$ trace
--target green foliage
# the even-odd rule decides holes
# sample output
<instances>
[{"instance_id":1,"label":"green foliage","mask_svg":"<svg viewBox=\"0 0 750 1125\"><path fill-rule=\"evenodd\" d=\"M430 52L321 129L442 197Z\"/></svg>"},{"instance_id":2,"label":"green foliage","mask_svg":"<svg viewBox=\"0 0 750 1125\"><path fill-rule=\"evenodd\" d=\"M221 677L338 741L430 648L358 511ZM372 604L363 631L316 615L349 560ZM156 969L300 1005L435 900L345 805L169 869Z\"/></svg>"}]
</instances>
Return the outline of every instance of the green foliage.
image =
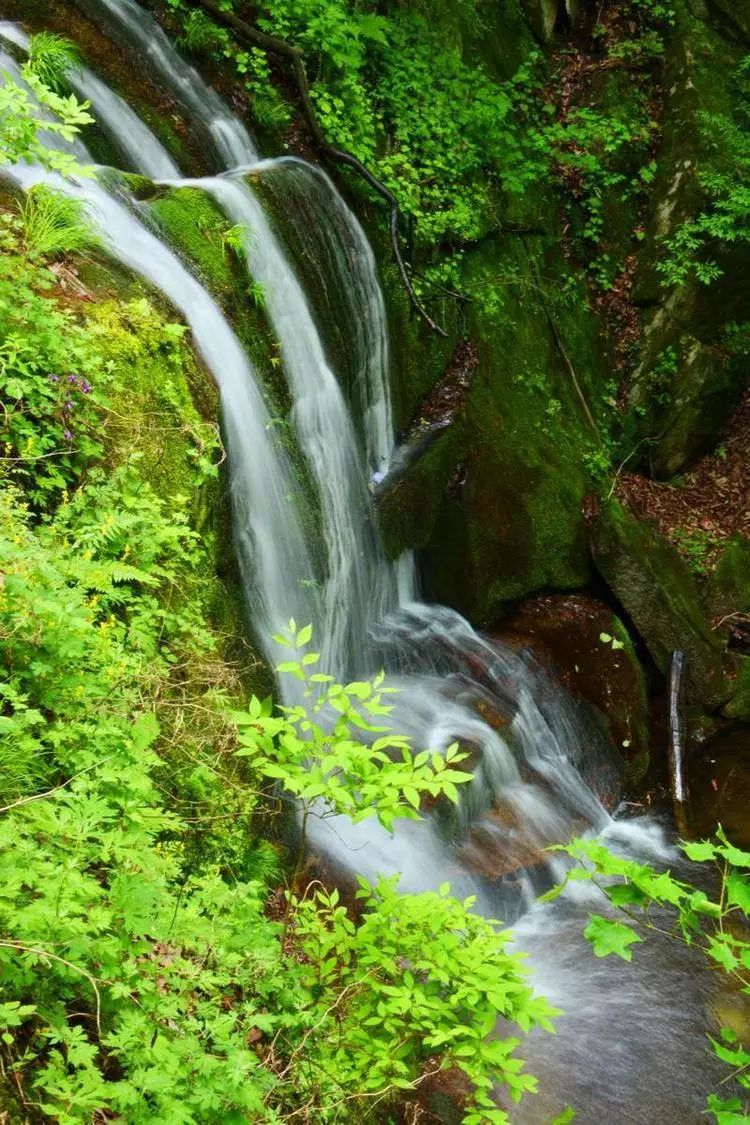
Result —
<instances>
[{"instance_id":1,"label":"green foliage","mask_svg":"<svg viewBox=\"0 0 750 1125\"><path fill-rule=\"evenodd\" d=\"M584 934L599 957L614 954L630 962L634 944L642 941L641 931L655 930L702 951L710 965L725 972L741 992L750 997L750 943L746 924L750 918L750 854L733 845L720 827L714 839L681 844L689 861L714 864L719 888L714 897L665 871L614 854L596 840L577 840L563 849L579 864L569 872L568 879L589 879L599 887L622 918L591 915ZM724 1028L720 1039L710 1038L715 1055L732 1068L731 1078L745 1090L750 1091L750 1044L741 1044L734 1030ZM750 1120L750 1093L745 1104L738 1098L708 1097L708 1107L718 1125L742 1125ZM544 897L548 900L560 894L564 883Z\"/></svg>"},{"instance_id":2,"label":"green foliage","mask_svg":"<svg viewBox=\"0 0 750 1125\"><path fill-rule=\"evenodd\" d=\"M709 284L723 274L719 256L733 244L750 242L750 56L746 56L738 65L734 75L732 112L699 114L699 123L709 155L697 175L705 198L704 207L696 217L684 222L666 242L666 255L657 267L667 285L683 285L692 277L702 284Z\"/></svg>"},{"instance_id":3,"label":"green foliage","mask_svg":"<svg viewBox=\"0 0 750 1125\"><path fill-rule=\"evenodd\" d=\"M295 933L304 954L303 982L313 992L337 992L346 1013L338 1034L320 1060L328 1078L344 1089L375 1099L392 1087L409 1090L439 1069L456 1066L469 1080L474 1091L462 1119L465 1125L510 1121L491 1096L495 1084L502 1083L515 1101L536 1088L536 1080L522 1072L522 1062L513 1055L520 1039L493 1035L499 1017L508 1020L526 1032L537 1025L553 1031L550 1018L557 1013L543 1000L534 996L523 973L519 955L507 952L508 935L498 931L497 923L472 913L473 899L461 903L449 896L447 884L436 893L399 895L395 880L382 880L374 889L362 880L357 897L364 902L364 913L357 927L335 892L317 891L313 897L296 903Z\"/></svg>"},{"instance_id":4,"label":"green foliage","mask_svg":"<svg viewBox=\"0 0 750 1125\"><path fill-rule=\"evenodd\" d=\"M638 193L649 180L651 173L647 158L655 124L648 119L644 108L636 103L639 112L634 112L632 107L625 107L620 114L605 114L591 108L578 108L569 113L564 120L552 122L544 131L545 145L549 147L556 174L567 192L580 206L581 215L575 230L580 252L585 255L600 242L604 231L606 202L612 198L624 200ZM591 265L602 288L610 287L606 260L601 256ZM639 174L634 177L629 167L634 158L640 160Z\"/></svg>"},{"instance_id":5,"label":"green foliage","mask_svg":"<svg viewBox=\"0 0 750 1125\"><path fill-rule=\"evenodd\" d=\"M521 1028L549 1027L553 1010L533 993L505 934L447 893L399 896L393 882L361 887L362 915L357 925L332 891L291 899L292 916L286 942L266 915L263 883L224 877L214 866L184 865L189 824L162 803L164 780L156 745L160 727L149 703L162 689L171 654L204 641L199 632L185 641L185 614L170 612L164 592L197 549L191 531L132 476L86 486L50 525L35 532L22 521L16 496L5 493L3 554L13 560L2 589L0 636L6 678L3 763L23 738L29 767L45 762L45 778L27 773L26 791L0 808L0 960L4 980L3 1061L31 1104L62 1123L85 1122L95 1113L115 1113L134 1123L272 1120L303 1105L320 1122L339 1120L343 1102L354 1111L423 1082L426 1071L458 1066L472 1083L465 1122L508 1121L491 1098L492 1087L503 1082L514 1099L535 1086L513 1054L519 1039L493 1037L500 1016ZM239 799L216 778L211 802L237 818ZM377 809L388 824L392 803L386 796ZM263 709L252 700L256 723Z\"/></svg>"},{"instance_id":6,"label":"green foliage","mask_svg":"<svg viewBox=\"0 0 750 1125\"><path fill-rule=\"evenodd\" d=\"M33 73L47 88L58 91L64 86L66 77L70 71L80 66L81 62L80 52L75 44L61 35L47 31L42 31L32 36L28 59L28 67Z\"/></svg>"},{"instance_id":7,"label":"green foliage","mask_svg":"<svg viewBox=\"0 0 750 1125\"><path fill-rule=\"evenodd\" d=\"M66 253L82 250L98 244L98 239L87 217L86 206L84 202L40 183L31 188L26 194L20 205L24 246L29 257L54 257Z\"/></svg>"},{"instance_id":8,"label":"green foliage","mask_svg":"<svg viewBox=\"0 0 750 1125\"><path fill-rule=\"evenodd\" d=\"M48 147L40 134L50 134L61 142L71 142L82 127L93 122L86 103L81 103L72 95L59 94L42 80L27 61L22 70L25 87L14 81L7 73L0 76L0 164L13 164L23 160L63 173L82 172L73 155L56 147Z\"/></svg>"},{"instance_id":9,"label":"green foliage","mask_svg":"<svg viewBox=\"0 0 750 1125\"><path fill-rule=\"evenodd\" d=\"M688 529L676 528L670 532L670 537L692 571L703 578L709 574L716 552L722 541L714 532L698 528Z\"/></svg>"},{"instance_id":10,"label":"green foliage","mask_svg":"<svg viewBox=\"0 0 750 1125\"><path fill-rule=\"evenodd\" d=\"M412 220L415 239L428 246L443 238L475 239L485 232L490 216L498 212L503 194L520 195L546 166L536 150L537 136L533 121L536 56L530 56L511 82L496 81L481 63L464 60L455 30L456 21L474 23L474 3L441 6L439 14L423 4L390 7L386 15L373 4L358 5L345 0L269 0L257 24L264 32L302 48L308 61L312 99L322 127L331 143L355 153L395 193L403 213ZM225 30L212 24L180 0L169 0L181 17L183 32L194 49L207 50L232 61L251 98L254 113L263 124L278 125L287 123L290 112L272 81L268 58L260 49L240 49Z\"/></svg>"},{"instance_id":11,"label":"green foliage","mask_svg":"<svg viewBox=\"0 0 750 1125\"><path fill-rule=\"evenodd\" d=\"M0 218L0 395L4 408L0 425L0 479L24 485L28 499L36 506L43 507L58 497L102 451L98 433L101 425L102 383L106 383L106 372L100 372L97 348L91 334L48 296L55 279L48 269L27 259L25 231L18 217L7 214Z\"/></svg>"},{"instance_id":12,"label":"green foliage","mask_svg":"<svg viewBox=\"0 0 750 1125\"><path fill-rule=\"evenodd\" d=\"M304 698L311 702L283 708L277 717L256 698L249 712L234 715L241 729L239 754L252 757L255 768L265 776L279 780L285 790L299 798L306 815L321 799L325 806L321 816L345 814L355 823L374 815L389 830L396 818L418 818L421 798L446 796L450 801L458 801L457 785L471 780L472 774L455 768L466 756L455 743L442 754L425 750L414 756L407 738L392 733L382 722L391 710L381 699L392 690L385 685L383 672L371 682L354 682L345 686L333 683L330 676L313 670L319 661L318 653L304 651L312 636L309 625L298 630L292 620L286 633L276 638L279 643L293 650L298 658L279 664L277 671L294 676L305 684ZM365 740L371 735L379 735L371 743ZM324 721L333 714L334 722Z\"/></svg>"}]
</instances>

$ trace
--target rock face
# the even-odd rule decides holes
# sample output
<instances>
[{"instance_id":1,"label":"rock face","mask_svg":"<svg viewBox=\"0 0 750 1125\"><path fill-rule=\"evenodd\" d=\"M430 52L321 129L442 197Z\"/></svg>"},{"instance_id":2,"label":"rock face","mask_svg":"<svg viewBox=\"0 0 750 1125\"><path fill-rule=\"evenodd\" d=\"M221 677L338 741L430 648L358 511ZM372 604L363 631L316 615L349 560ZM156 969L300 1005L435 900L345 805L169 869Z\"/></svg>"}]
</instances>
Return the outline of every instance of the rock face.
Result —
<instances>
[{"instance_id":1,"label":"rock face","mask_svg":"<svg viewBox=\"0 0 750 1125\"><path fill-rule=\"evenodd\" d=\"M479 623L496 617L506 604L542 588L572 589L586 583L591 573L581 507L588 483L584 459L594 443L570 369L584 385L600 360L593 315L580 308L557 307L551 297L509 284L500 308L472 308L468 336L476 345L477 368L463 406L450 425L413 460L408 469L385 483L379 498L379 519L391 555L409 547L420 552L428 597L453 606ZM552 226L548 235L494 244L476 255L468 267L480 277L502 269L512 276L564 268L558 251L552 249Z\"/></svg>"},{"instance_id":2,"label":"rock face","mask_svg":"<svg viewBox=\"0 0 750 1125\"><path fill-rule=\"evenodd\" d=\"M722 679L722 643L710 628L693 577L675 549L647 525L639 522L614 500L603 505L592 527L592 553L597 568L634 623L658 669L664 674L668 672L673 651L682 650L685 654L685 677L690 702L716 707L729 693Z\"/></svg>"},{"instance_id":3,"label":"rock face","mask_svg":"<svg viewBox=\"0 0 750 1125\"><path fill-rule=\"evenodd\" d=\"M705 741L689 763L688 774L692 827L697 836L710 835L719 822L738 847L750 848L750 726L735 724L727 730Z\"/></svg>"},{"instance_id":4,"label":"rock face","mask_svg":"<svg viewBox=\"0 0 750 1125\"><path fill-rule=\"evenodd\" d=\"M529 650L537 661L552 672L573 697L589 705L606 728L617 756L625 762L625 782L631 786L642 778L648 766L648 702L644 672L626 628L607 605L590 596L574 594L570 595L543 595L524 602L502 625L498 635L507 644Z\"/></svg>"},{"instance_id":5,"label":"rock face","mask_svg":"<svg viewBox=\"0 0 750 1125\"><path fill-rule=\"evenodd\" d=\"M643 308L643 334L630 391L630 404L639 417L635 439L649 438L648 461L650 474L667 479L713 445L750 374L746 360L734 357L723 336L726 326L745 319L750 293L748 282L749 248L736 243L730 251L711 248L724 275L709 287L690 276L684 284L666 287L656 265L664 260L667 244L685 221L695 218L707 205L706 175L726 171L716 142L717 120L735 113L735 69L748 46L738 41L747 20L746 6L720 2L714 5L675 3L675 24L667 45L664 77L663 132L657 155L658 165L634 288L634 298Z\"/></svg>"}]
</instances>

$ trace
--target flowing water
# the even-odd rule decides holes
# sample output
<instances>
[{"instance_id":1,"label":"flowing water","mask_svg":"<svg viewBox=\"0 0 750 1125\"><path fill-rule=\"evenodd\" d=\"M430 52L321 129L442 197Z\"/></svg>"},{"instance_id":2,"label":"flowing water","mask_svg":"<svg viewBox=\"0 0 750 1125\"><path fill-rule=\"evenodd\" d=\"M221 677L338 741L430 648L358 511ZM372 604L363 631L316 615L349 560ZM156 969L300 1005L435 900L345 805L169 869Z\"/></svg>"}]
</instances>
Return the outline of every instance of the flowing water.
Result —
<instances>
[{"instance_id":1,"label":"flowing water","mask_svg":"<svg viewBox=\"0 0 750 1125\"><path fill-rule=\"evenodd\" d=\"M393 452L385 313L373 254L356 220L325 173L292 159L259 161L249 133L133 0L79 0L109 35L139 52L212 146L218 176L183 180L172 159L123 99L87 68L72 78L129 171L205 191L242 231L248 272L263 291L293 405L290 422L319 503L322 532L318 538L301 515L302 494L288 456L276 439L259 377L215 300L153 227L148 211L113 174L62 181L38 168L18 165L9 175L24 189L46 181L85 201L111 254L160 290L188 322L197 348L220 388L233 502L234 531L253 626L274 661L269 636L289 617L313 622L326 670L340 677L368 674L382 664L397 688L392 726L419 745L441 751L458 739L470 752L474 778L455 813L398 823L392 836L370 820L354 827L346 818L312 820L311 840L345 874L400 874L403 891L417 891L450 881L456 894L477 894L478 909L518 917L518 945L529 951L536 983L565 1013L557 1040L532 1035L526 1053L545 1093L512 1112L517 1122L543 1122L571 1101L584 1122L697 1122L715 1075L699 1029L709 1021L709 999L690 984L690 965L657 942L651 943L637 972L622 963L595 962L580 936L593 891L568 893L551 909L532 906L537 893L564 870L543 848L578 831L597 831L631 853L674 865L677 858L655 823L614 821L597 796L617 783L604 739L542 669L516 653L480 636L454 611L419 603L411 560L387 561L375 530L368 483L386 474ZM3 23L0 35L23 49L27 41L19 28ZM5 53L0 68L18 73ZM80 143L77 158L91 161Z\"/></svg>"}]
</instances>

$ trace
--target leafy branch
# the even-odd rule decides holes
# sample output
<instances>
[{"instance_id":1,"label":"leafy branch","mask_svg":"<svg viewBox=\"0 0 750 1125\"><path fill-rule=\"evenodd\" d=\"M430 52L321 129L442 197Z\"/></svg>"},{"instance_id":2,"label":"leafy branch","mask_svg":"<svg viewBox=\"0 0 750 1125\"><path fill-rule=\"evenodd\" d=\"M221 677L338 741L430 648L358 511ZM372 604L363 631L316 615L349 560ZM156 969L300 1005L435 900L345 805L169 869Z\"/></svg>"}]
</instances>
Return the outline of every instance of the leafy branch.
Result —
<instances>
[{"instance_id":1,"label":"leafy branch","mask_svg":"<svg viewBox=\"0 0 750 1125\"><path fill-rule=\"evenodd\" d=\"M444 337L448 334L427 312L416 293L402 251L399 231L401 223L400 207L395 195L356 155L330 143L321 124L311 95L304 51L283 39L267 34L224 8L218 0L191 0L233 32L239 40L286 60L291 65L302 108L313 138L320 151L329 158L352 169L385 201L389 209L389 233L395 262L411 306L431 330Z\"/></svg>"}]
</instances>

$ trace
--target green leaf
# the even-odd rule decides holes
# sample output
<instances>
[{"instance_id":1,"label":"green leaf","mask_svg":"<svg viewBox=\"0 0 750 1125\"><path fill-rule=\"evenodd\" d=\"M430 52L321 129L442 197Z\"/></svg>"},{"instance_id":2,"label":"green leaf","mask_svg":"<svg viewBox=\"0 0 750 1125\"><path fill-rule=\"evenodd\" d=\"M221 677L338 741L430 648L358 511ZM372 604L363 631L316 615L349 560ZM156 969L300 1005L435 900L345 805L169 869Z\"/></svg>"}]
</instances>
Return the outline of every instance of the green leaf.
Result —
<instances>
[{"instance_id":1,"label":"green leaf","mask_svg":"<svg viewBox=\"0 0 750 1125\"><path fill-rule=\"evenodd\" d=\"M729 905L737 906L746 916L750 916L750 877L736 872L731 872L728 876L726 882L726 898Z\"/></svg>"},{"instance_id":2,"label":"green leaf","mask_svg":"<svg viewBox=\"0 0 750 1125\"><path fill-rule=\"evenodd\" d=\"M627 961L632 961L632 950L628 947L643 940L631 926L597 915L589 915L589 923L584 931L584 936L592 944L596 957L604 957L614 954Z\"/></svg>"},{"instance_id":3,"label":"green leaf","mask_svg":"<svg viewBox=\"0 0 750 1125\"><path fill-rule=\"evenodd\" d=\"M310 642L312 635L312 625L308 624L300 629L297 633L296 638L296 644L297 648L303 647Z\"/></svg>"},{"instance_id":4,"label":"green leaf","mask_svg":"<svg viewBox=\"0 0 750 1125\"><path fill-rule=\"evenodd\" d=\"M683 842L681 845L682 849L690 860L697 862L704 862L713 859L716 854L716 847L709 841L702 841L700 842Z\"/></svg>"}]
</instances>

